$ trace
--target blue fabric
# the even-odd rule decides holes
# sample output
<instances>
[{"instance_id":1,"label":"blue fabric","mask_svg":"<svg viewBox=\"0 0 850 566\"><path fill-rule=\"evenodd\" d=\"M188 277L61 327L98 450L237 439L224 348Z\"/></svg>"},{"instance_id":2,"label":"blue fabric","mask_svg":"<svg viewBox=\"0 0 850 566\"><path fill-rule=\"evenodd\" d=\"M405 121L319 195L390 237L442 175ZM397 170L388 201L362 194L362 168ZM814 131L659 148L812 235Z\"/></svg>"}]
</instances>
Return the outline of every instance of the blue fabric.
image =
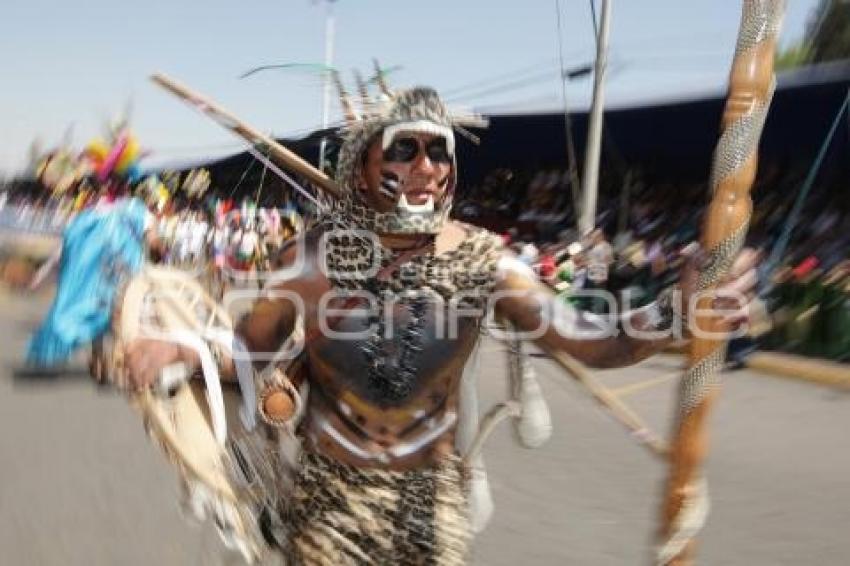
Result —
<instances>
[{"instance_id":1,"label":"blue fabric","mask_svg":"<svg viewBox=\"0 0 850 566\"><path fill-rule=\"evenodd\" d=\"M78 214L69 224L64 232L57 291L54 301L46 317L30 342L27 357L28 364L43 366L55 365L66 361L76 349L89 343L104 333L108 329L116 293L122 282L139 271L143 263L144 245L143 240L147 210L142 201L132 198L119 200L106 210L89 209Z\"/></svg>"}]
</instances>

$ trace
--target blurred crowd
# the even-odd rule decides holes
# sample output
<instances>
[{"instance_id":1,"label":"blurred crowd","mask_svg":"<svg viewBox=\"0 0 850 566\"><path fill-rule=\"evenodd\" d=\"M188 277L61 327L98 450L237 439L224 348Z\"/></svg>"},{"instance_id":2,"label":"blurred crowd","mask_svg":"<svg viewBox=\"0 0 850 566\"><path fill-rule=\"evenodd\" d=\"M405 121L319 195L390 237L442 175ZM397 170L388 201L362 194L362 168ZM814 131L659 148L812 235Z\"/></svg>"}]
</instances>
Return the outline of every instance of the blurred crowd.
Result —
<instances>
[{"instance_id":1,"label":"blurred crowd","mask_svg":"<svg viewBox=\"0 0 850 566\"><path fill-rule=\"evenodd\" d=\"M249 271L268 268L270 260L287 240L301 229L301 218L293 208L258 208L252 201L245 199L236 209L220 202L214 206L214 212L210 213L202 209L186 208L179 210L170 210L157 214L156 232L164 250L162 262L177 266L202 266L210 263L219 268L227 266L232 269Z\"/></svg>"},{"instance_id":2,"label":"blurred crowd","mask_svg":"<svg viewBox=\"0 0 850 566\"><path fill-rule=\"evenodd\" d=\"M576 230L575 198L568 170L548 169L517 174L500 168L457 199L456 217L503 233L505 241L554 288L580 308L599 313L608 310L606 301L574 296L578 290L599 289L629 301L617 308L637 308L653 300L660 290L676 282L685 251L697 237L707 199L706 185L641 184L638 175L627 175L624 185L600 189L596 231L582 237ZM760 280L761 297L771 313L770 323L757 329L757 346L850 362L850 208L846 197L824 188L812 191L796 219L789 214L797 191L777 191L767 175L753 190L755 205L747 244L769 254L781 247L777 263L765 261ZM260 207L248 197L236 202L205 189L186 198L150 199L165 192L161 184L136 192L147 201L155 217L155 231L161 243L159 262L186 268L202 268L217 276L220 291L223 274L268 269L277 249L305 226L294 206ZM75 212L96 205L109 193L83 190L9 197L7 192L0 193L0 226L22 230L59 233ZM183 190L198 186L198 177L191 174L181 181ZM785 245L782 235L789 227L791 236ZM169 194L181 193L172 187Z\"/></svg>"},{"instance_id":3,"label":"blurred crowd","mask_svg":"<svg viewBox=\"0 0 850 566\"><path fill-rule=\"evenodd\" d=\"M210 195L205 199L196 201L172 200L161 207L150 206L153 224L150 228L156 235L158 244L154 259L159 263L202 272L232 273L242 271L246 277L253 271L268 269L273 258L286 241L303 228L302 216L291 206L277 207L259 207L248 197L237 203ZM25 195L10 197L5 191L0 196L0 229L24 233L59 235L77 213L103 204L113 198L108 192L88 192L56 194L36 197ZM58 248L52 262L58 261ZM39 262L46 258L31 258Z\"/></svg>"},{"instance_id":4,"label":"blurred crowd","mask_svg":"<svg viewBox=\"0 0 850 566\"><path fill-rule=\"evenodd\" d=\"M33 198L29 196L16 196L10 198L8 192L2 192L0 196L0 228L11 230L50 233L60 233L73 212L73 200L66 198L57 199L49 198Z\"/></svg>"},{"instance_id":5,"label":"blurred crowd","mask_svg":"<svg viewBox=\"0 0 850 566\"><path fill-rule=\"evenodd\" d=\"M596 231L581 238L576 229L575 207L569 171L554 169L520 173L498 168L464 196L456 208L459 218L500 230L522 260L533 266L540 276L567 297L578 289L605 289L617 297L627 296L628 303L617 308L639 307L653 299L661 289L676 282L686 251L698 236L707 197L706 184L648 186L635 181L640 176L627 174L623 185L600 189ZM799 190L778 190L776 178L768 173L753 190L754 210L747 244L761 250L766 256L760 276L760 295L770 313L768 321L753 328L749 348L756 346L850 362L850 199L825 186L815 188L805 201L798 217L789 214ZM583 309L602 313L607 307L604 301L580 298L570 300ZM778 262L768 261L768 256L779 247ZM790 228L790 238L784 244L782 234Z\"/></svg>"}]
</instances>

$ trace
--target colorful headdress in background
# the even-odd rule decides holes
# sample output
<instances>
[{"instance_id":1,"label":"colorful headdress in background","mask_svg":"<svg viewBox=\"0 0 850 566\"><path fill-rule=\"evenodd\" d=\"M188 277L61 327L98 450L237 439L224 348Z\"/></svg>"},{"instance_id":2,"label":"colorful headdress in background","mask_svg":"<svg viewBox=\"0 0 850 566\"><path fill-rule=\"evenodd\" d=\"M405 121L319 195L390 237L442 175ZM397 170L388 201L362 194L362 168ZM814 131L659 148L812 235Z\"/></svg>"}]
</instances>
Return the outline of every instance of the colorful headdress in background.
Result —
<instances>
[{"instance_id":1,"label":"colorful headdress in background","mask_svg":"<svg viewBox=\"0 0 850 566\"><path fill-rule=\"evenodd\" d=\"M211 183L211 179L209 171L205 169L194 169L187 174L182 183L182 189L190 199L199 199L206 193Z\"/></svg>"},{"instance_id":2,"label":"colorful headdress in background","mask_svg":"<svg viewBox=\"0 0 850 566\"><path fill-rule=\"evenodd\" d=\"M64 146L42 157L36 168L36 175L42 185L55 194L61 194L78 185L88 172L86 165L69 149Z\"/></svg>"},{"instance_id":3,"label":"colorful headdress in background","mask_svg":"<svg viewBox=\"0 0 850 566\"><path fill-rule=\"evenodd\" d=\"M118 178L130 184L138 182L142 177L140 164L141 152L137 138L127 129L123 129L115 134L109 142L105 141L101 138L97 138L89 142L84 151L84 155L89 163L91 171L99 183L105 183L111 179Z\"/></svg>"},{"instance_id":4,"label":"colorful headdress in background","mask_svg":"<svg viewBox=\"0 0 850 566\"><path fill-rule=\"evenodd\" d=\"M171 193L166 185L160 179L157 175L151 175L139 184L136 194L145 200L146 203L158 211L162 212L170 199Z\"/></svg>"}]
</instances>

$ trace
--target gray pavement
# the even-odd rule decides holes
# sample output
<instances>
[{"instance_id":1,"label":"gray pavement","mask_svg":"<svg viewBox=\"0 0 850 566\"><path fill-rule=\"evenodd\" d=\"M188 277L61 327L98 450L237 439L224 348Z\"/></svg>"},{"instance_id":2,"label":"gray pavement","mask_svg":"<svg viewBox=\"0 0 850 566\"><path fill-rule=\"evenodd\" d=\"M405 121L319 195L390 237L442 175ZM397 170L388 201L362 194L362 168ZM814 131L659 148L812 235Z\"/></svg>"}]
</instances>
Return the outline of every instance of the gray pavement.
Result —
<instances>
[{"instance_id":1,"label":"gray pavement","mask_svg":"<svg viewBox=\"0 0 850 566\"><path fill-rule=\"evenodd\" d=\"M223 554L213 532L184 522L178 507L175 477L156 448L148 442L138 420L119 396L99 389L80 371L49 378L14 377L28 335L49 302L49 294L23 297L0 291L0 452L0 563L14 565L171 565L239 563ZM713 509L699 546L699 563L714 565L850 564L850 395L814 385L741 371L728 374L724 391L711 419L711 445L708 469ZM649 565L665 466L635 442L577 386L549 362L538 358L534 361L551 406L556 431L548 445L534 451L521 448L513 441L509 424L496 431L485 449L496 505L494 521L475 543L475 564L491 566L584 565ZM674 377L682 358L663 355L630 369L597 372L606 385L616 390L656 430L667 435L673 411ZM487 342L482 360L480 387L485 406L504 393L504 356L496 342Z\"/></svg>"}]
</instances>

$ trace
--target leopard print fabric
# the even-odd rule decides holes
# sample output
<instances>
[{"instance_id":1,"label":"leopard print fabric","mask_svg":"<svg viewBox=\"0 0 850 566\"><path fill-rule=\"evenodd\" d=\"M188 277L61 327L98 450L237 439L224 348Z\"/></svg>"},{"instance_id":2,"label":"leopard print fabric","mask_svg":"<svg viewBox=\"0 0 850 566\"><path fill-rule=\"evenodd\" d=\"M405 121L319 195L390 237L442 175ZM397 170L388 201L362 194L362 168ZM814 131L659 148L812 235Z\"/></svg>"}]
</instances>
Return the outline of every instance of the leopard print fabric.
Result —
<instances>
[{"instance_id":1,"label":"leopard print fabric","mask_svg":"<svg viewBox=\"0 0 850 566\"><path fill-rule=\"evenodd\" d=\"M455 457L446 458L436 466L404 472L354 467L317 454L304 453L301 458L299 473L296 479L289 517L292 527L289 552L293 563L300 566L394 565L405 566L419 565L450 566L466 564L469 532L460 459Z\"/></svg>"},{"instance_id":2,"label":"leopard print fabric","mask_svg":"<svg viewBox=\"0 0 850 566\"><path fill-rule=\"evenodd\" d=\"M483 308L495 285L497 264L503 250L501 241L497 237L483 229L468 227L470 234L456 249L442 254L424 253L413 257L397 266L387 278L378 278L378 273L393 263L400 254L381 245L377 237L367 237L364 233L345 228L340 222L328 221L325 225L326 231L326 271L332 284L338 289L365 290L377 294L388 292L401 295L416 292L434 293L450 305L455 301L459 306Z\"/></svg>"},{"instance_id":3,"label":"leopard print fabric","mask_svg":"<svg viewBox=\"0 0 850 566\"><path fill-rule=\"evenodd\" d=\"M407 234L437 234L441 230L448 218L452 208L450 195L443 197L448 201L441 207L436 207L433 214L413 214L396 211L383 213L375 210L362 202L359 194L351 194L347 198L334 202L331 214L351 218L356 218L358 226L363 229L378 233Z\"/></svg>"},{"instance_id":4,"label":"leopard print fabric","mask_svg":"<svg viewBox=\"0 0 850 566\"><path fill-rule=\"evenodd\" d=\"M495 285L497 264L501 254L501 241L487 231L469 227L470 235L454 250L438 255L431 250L400 261L399 254L382 246L377 238L366 237L364 233L344 230L336 223L329 223L326 235L326 272L331 282L337 289L369 293L375 303L369 322L373 332L359 344L369 371L366 380L375 397L391 403L403 402L412 392L418 375L416 356L422 347L425 315L429 304L438 299L442 303L437 308L450 312L461 310L478 312L485 316L490 295ZM409 311L410 317L405 327L391 337L385 337L384 306L391 297ZM389 353L394 351L400 353L396 359Z\"/></svg>"}]
</instances>

